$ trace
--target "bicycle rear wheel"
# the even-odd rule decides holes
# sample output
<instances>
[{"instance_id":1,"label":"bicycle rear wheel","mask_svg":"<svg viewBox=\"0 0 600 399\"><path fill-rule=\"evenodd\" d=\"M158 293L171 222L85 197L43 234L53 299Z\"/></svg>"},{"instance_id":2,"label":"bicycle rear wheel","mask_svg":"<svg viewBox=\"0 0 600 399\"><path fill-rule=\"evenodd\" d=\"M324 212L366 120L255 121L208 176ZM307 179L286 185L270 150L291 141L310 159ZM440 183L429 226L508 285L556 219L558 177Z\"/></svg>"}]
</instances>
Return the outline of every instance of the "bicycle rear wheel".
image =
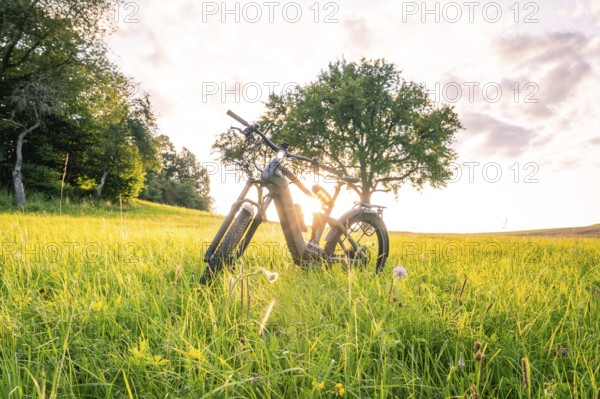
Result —
<instances>
[{"instance_id":1,"label":"bicycle rear wheel","mask_svg":"<svg viewBox=\"0 0 600 399\"><path fill-rule=\"evenodd\" d=\"M375 271L377 273L382 272L389 254L389 238L386 226L383 221L377 214L370 212L365 212L352 216L346 220L340 220L346 229L347 234L337 227L333 227L324 249L326 259L331 263L339 263Z\"/></svg>"}]
</instances>

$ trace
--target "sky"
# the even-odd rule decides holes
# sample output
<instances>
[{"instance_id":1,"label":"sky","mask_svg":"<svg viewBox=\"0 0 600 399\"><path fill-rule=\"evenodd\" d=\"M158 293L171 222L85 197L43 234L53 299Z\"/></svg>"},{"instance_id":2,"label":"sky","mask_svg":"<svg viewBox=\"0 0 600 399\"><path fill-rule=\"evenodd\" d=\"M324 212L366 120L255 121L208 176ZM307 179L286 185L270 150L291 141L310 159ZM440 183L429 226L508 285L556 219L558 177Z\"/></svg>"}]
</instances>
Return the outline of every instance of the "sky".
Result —
<instances>
[{"instance_id":1,"label":"sky","mask_svg":"<svg viewBox=\"0 0 600 399\"><path fill-rule=\"evenodd\" d=\"M386 206L385 219L390 231L469 233L580 226L600 223L600 109L597 94L600 87L600 2L587 0L426 2L387 1L244 1L236 2L135 0L115 7L113 16L118 28L108 39L112 59L137 83L131 87L132 96L148 92L158 117L159 133L168 135L178 148L189 148L211 171L211 191L217 213L226 214L244 183L229 170L215 163L217 156L210 151L216 136L236 123L225 114L229 108L250 121L258 119L270 92L279 94L294 86L313 82L329 63L344 57L347 61L382 58L395 64L406 80L424 83L433 102L454 106L465 129L457 132L454 148L458 154L453 180L443 189L402 187L398 194L376 193L371 202ZM333 215L340 215L357 199L351 192L344 192Z\"/></svg>"}]
</instances>

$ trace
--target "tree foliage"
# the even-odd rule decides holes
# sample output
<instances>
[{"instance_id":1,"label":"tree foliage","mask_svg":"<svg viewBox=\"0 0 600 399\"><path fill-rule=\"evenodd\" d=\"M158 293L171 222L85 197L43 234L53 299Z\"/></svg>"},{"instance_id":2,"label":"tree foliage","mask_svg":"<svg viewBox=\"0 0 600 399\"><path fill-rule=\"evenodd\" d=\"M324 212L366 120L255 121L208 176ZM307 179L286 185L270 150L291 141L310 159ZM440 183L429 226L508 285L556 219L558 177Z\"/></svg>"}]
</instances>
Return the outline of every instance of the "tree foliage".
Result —
<instances>
[{"instance_id":1,"label":"tree foliage","mask_svg":"<svg viewBox=\"0 0 600 399\"><path fill-rule=\"evenodd\" d=\"M211 210L212 200L209 194L210 190L210 183L207 170L197 160L194 154L184 147L181 152L177 153L173 145L167 136L161 135L158 139L160 143L162 163L160 171L147 174L147 185L141 194L141 198L156 202L202 210Z\"/></svg>"},{"instance_id":2,"label":"tree foliage","mask_svg":"<svg viewBox=\"0 0 600 399\"><path fill-rule=\"evenodd\" d=\"M64 178L69 196L96 196L100 198L127 200L137 197L145 186L145 177L157 175L163 166L156 120L148 95L132 96L129 90L133 81L121 73L107 58L104 37L115 28L111 23L111 13L118 4L111 0L11 0L0 3L0 185L14 188L17 206L25 205L25 187L54 196L60 188L67 155L68 161ZM181 186L195 193L198 189L208 199L208 193L191 183Z\"/></svg>"},{"instance_id":3,"label":"tree foliage","mask_svg":"<svg viewBox=\"0 0 600 399\"><path fill-rule=\"evenodd\" d=\"M273 156L273 152L260 140L249 141L243 135L239 134L232 130L218 135L212 146L213 152L218 154L220 161L225 164L235 165L239 171L248 176L257 177L262 169Z\"/></svg>"},{"instance_id":4,"label":"tree foliage","mask_svg":"<svg viewBox=\"0 0 600 399\"><path fill-rule=\"evenodd\" d=\"M321 72L316 81L282 95L272 95L267 104L267 110L261 118L262 125L269 124L274 127L273 138L277 141L286 141L304 155L316 158L336 168L344 174L359 177L361 182L353 186L363 202L370 202L373 193L379 191L393 191L396 195L401 185L408 183L419 189L426 184L436 187L443 187L451 177L451 162L457 157L451 146L456 132L463 127L452 107L435 105L429 98L424 88L416 83L405 81L394 65L383 60L362 60L358 63L342 60L330 64L327 70ZM213 146L224 163L243 163L257 156L254 148L245 143L226 139L226 134L221 134Z\"/></svg>"}]
</instances>

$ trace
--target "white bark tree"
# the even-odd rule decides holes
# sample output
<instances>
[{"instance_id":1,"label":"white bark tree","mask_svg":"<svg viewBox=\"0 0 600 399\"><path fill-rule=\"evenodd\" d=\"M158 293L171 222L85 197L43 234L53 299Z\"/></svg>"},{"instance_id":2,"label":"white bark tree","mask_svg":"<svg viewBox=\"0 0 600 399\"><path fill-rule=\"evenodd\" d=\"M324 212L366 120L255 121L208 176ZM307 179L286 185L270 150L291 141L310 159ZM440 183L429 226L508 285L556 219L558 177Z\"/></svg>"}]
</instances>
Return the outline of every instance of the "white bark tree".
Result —
<instances>
[{"instance_id":1,"label":"white bark tree","mask_svg":"<svg viewBox=\"0 0 600 399\"><path fill-rule=\"evenodd\" d=\"M59 110L61 106L58 93L56 89L56 82L49 82L46 77L38 77L31 81L21 85L14 91L10 99L14 110L11 117L3 120L12 124L20 129L15 145L16 157L15 165L12 173L14 185L16 206L20 208L24 207L26 203L25 191L22 172L23 158L23 146L26 142L26 138L41 127L45 116Z\"/></svg>"}]
</instances>

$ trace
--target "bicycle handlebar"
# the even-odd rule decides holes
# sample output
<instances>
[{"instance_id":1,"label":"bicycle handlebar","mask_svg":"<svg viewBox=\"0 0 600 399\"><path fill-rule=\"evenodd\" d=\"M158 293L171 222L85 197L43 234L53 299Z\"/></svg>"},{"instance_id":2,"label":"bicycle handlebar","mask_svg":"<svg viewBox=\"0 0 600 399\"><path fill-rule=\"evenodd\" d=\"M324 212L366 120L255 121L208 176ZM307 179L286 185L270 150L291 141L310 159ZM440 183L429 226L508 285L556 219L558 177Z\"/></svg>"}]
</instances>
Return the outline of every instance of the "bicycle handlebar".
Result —
<instances>
[{"instance_id":1,"label":"bicycle handlebar","mask_svg":"<svg viewBox=\"0 0 600 399\"><path fill-rule=\"evenodd\" d=\"M229 109L227 112L227 115L238 121L238 122L247 127L251 125L250 124L242 118Z\"/></svg>"},{"instance_id":2,"label":"bicycle handlebar","mask_svg":"<svg viewBox=\"0 0 600 399\"><path fill-rule=\"evenodd\" d=\"M268 146L276 152L284 151L286 157L307 162L313 165L316 165L333 174L340 178L342 177L342 173L334 169L322 164L315 159L289 153L285 148L278 146L267 137L265 133L258 129L257 125L251 124L230 110L228 110L226 115L228 115L246 127L243 132L248 139L252 139L252 133L258 134Z\"/></svg>"}]
</instances>

